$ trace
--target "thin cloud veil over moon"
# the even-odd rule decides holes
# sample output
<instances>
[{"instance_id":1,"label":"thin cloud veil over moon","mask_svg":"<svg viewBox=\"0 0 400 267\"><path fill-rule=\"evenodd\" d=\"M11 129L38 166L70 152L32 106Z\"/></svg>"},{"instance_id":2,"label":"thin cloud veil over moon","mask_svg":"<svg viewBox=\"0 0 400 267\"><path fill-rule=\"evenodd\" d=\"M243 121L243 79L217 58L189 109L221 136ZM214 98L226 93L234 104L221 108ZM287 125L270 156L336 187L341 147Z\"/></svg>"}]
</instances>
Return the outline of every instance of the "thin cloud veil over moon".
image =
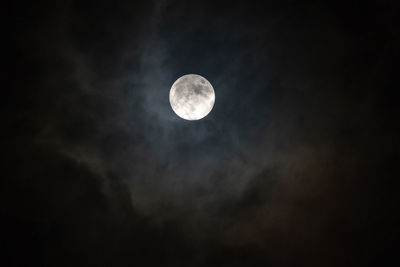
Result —
<instances>
[{"instance_id":1,"label":"thin cloud veil over moon","mask_svg":"<svg viewBox=\"0 0 400 267\"><path fill-rule=\"evenodd\" d=\"M214 90L210 82L202 76L195 74L189 74L181 77L175 81L171 88L169 96L171 106L175 113L180 117L187 120L198 120L203 118L209 114L213 107L215 102L215 95Z\"/></svg>"}]
</instances>

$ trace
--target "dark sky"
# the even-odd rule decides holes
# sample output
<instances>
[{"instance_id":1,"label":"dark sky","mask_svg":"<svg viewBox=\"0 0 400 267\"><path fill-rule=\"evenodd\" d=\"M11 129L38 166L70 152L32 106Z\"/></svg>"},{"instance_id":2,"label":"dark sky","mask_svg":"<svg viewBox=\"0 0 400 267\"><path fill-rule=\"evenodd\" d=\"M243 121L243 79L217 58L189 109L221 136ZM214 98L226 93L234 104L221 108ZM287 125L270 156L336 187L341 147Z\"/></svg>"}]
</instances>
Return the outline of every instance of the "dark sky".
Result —
<instances>
[{"instance_id":1,"label":"dark sky","mask_svg":"<svg viewBox=\"0 0 400 267\"><path fill-rule=\"evenodd\" d=\"M3 60L6 64L1 110L3 164L0 190L1 200L1 240L4 266L254 266L394 266L399 263L399 156L398 77L400 28L395 19L400 10L399 1L240 1L170 1L14 1L3 10ZM175 80L188 72L199 74L211 81L216 93L215 107L208 116L198 121L186 121L176 116L169 104L169 90Z\"/></svg>"}]
</instances>

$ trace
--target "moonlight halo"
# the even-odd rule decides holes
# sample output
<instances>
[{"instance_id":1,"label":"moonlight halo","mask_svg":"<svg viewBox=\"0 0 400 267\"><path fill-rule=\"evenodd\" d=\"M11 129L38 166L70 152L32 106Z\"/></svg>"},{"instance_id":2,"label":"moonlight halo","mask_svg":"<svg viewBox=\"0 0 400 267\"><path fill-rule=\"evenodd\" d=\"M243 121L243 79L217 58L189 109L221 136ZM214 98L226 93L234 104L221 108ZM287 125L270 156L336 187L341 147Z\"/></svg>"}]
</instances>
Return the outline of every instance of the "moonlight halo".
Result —
<instances>
[{"instance_id":1,"label":"moonlight halo","mask_svg":"<svg viewBox=\"0 0 400 267\"><path fill-rule=\"evenodd\" d=\"M180 117L186 120L198 120L203 118L209 114L213 107L215 102L215 94L214 89L209 81L200 75L194 74L188 74L181 77L175 81L171 88L169 96L170 104L174 112Z\"/></svg>"}]
</instances>

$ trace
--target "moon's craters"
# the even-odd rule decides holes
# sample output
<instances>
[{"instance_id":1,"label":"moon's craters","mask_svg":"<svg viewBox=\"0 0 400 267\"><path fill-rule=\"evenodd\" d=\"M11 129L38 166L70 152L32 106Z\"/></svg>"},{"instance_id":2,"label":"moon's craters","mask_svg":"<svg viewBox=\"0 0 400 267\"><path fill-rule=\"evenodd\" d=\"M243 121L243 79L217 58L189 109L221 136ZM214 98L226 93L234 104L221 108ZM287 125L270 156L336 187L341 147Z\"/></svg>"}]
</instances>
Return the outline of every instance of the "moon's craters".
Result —
<instances>
[{"instance_id":1,"label":"moon's craters","mask_svg":"<svg viewBox=\"0 0 400 267\"><path fill-rule=\"evenodd\" d=\"M198 120L204 117L212 110L215 100L215 95L214 90L210 82L203 77L199 75L193 74L189 74L181 77L172 85L170 92L170 103L172 108L177 115L184 119L189 120Z\"/></svg>"}]
</instances>

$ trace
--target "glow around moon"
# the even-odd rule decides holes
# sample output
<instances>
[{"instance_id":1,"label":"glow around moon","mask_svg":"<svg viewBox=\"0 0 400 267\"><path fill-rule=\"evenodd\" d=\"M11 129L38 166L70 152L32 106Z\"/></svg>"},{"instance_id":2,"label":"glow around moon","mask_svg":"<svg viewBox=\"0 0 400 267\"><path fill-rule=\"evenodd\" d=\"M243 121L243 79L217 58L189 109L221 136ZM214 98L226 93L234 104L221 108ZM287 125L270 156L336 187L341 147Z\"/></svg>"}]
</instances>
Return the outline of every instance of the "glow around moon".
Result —
<instances>
[{"instance_id":1,"label":"glow around moon","mask_svg":"<svg viewBox=\"0 0 400 267\"><path fill-rule=\"evenodd\" d=\"M189 74L181 77L175 81L171 88L169 96L170 103L173 110L179 117L188 120L198 120L203 118L209 114L213 107L215 102L215 94L214 89L209 81L200 75L194 74Z\"/></svg>"}]
</instances>

